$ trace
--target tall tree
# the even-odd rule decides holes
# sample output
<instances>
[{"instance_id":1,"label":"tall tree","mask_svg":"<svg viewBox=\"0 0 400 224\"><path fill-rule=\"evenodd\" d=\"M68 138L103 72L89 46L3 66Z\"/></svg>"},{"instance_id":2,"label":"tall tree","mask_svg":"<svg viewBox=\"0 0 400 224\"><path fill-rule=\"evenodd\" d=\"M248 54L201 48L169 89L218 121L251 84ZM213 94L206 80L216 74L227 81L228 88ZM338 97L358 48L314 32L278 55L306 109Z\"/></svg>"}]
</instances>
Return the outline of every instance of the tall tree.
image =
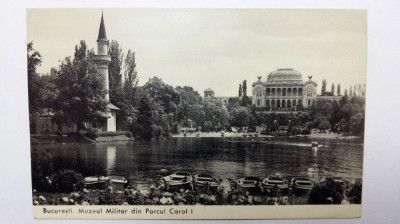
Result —
<instances>
[{"instance_id":1,"label":"tall tree","mask_svg":"<svg viewBox=\"0 0 400 224\"><path fill-rule=\"evenodd\" d=\"M136 125L135 125L131 127L131 131L135 136L139 136L143 139L151 139L153 135L152 124L153 126L153 121L152 110L150 105L150 101L147 96L143 94L140 100L138 110L139 114L137 120Z\"/></svg>"},{"instance_id":2,"label":"tall tree","mask_svg":"<svg viewBox=\"0 0 400 224\"><path fill-rule=\"evenodd\" d=\"M327 82L325 78L324 80L322 80L321 95L324 96L326 95L326 90Z\"/></svg>"},{"instance_id":3,"label":"tall tree","mask_svg":"<svg viewBox=\"0 0 400 224\"><path fill-rule=\"evenodd\" d=\"M349 96L352 97L353 97L353 88L354 87L350 86Z\"/></svg>"},{"instance_id":4,"label":"tall tree","mask_svg":"<svg viewBox=\"0 0 400 224\"><path fill-rule=\"evenodd\" d=\"M242 86L243 85L239 84L239 88L238 92L239 90L238 95L240 97L242 97L243 93Z\"/></svg>"},{"instance_id":5,"label":"tall tree","mask_svg":"<svg viewBox=\"0 0 400 224\"><path fill-rule=\"evenodd\" d=\"M92 59L94 55L94 50L88 50L85 41L81 41L75 48L74 58L72 59L68 57L64 59L56 73L55 84L59 92L54 101L54 105L53 109L55 113L52 120L60 126L64 124L68 125L73 124L77 124L77 132L87 129L91 126L98 127L105 119L104 115L107 109L107 103L105 99L106 90L104 90L101 77L97 76L94 63Z\"/></svg>"},{"instance_id":6,"label":"tall tree","mask_svg":"<svg viewBox=\"0 0 400 224\"><path fill-rule=\"evenodd\" d=\"M108 52L111 57L111 61L108 67L109 71L110 85L109 90L110 88L110 96L112 96L114 91L119 91L122 85L122 69L123 55L122 48L120 48L118 41L112 40ZM111 99L111 103L116 103L112 101Z\"/></svg>"},{"instance_id":7,"label":"tall tree","mask_svg":"<svg viewBox=\"0 0 400 224\"><path fill-rule=\"evenodd\" d=\"M337 86L337 95L340 96L341 94L341 87L340 82Z\"/></svg>"},{"instance_id":8,"label":"tall tree","mask_svg":"<svg viewBox=\"0 0 400 224\"><path fill-rule=\"evenodd\" d=\"M336 94L335 93L335 87L334 83L332 83L331 90L332 95Z\"/></svg>"},{"instance_id":9,"label":"tall tree","mask_svg":"<svg viewBox=\"0 0 400 224\"><path fill-rule=\"evenodd\" d=\"M124 86L124 92L127 99L129 103L134 105L137 101L135 97L136 97L135 88L137 85L138 81L136 67L135 56L135 52L134 52L129 49L124 62L125 63L124 67L125 67L124 79L125 77Z\"/></svg>"},{"instance_id":10,"label":"tall tree","mask_svg":"<svg viewBox=\"0 0 400 224\"><path fill-rule=\"evenodd\" d=\"M33 42L31 42L27 44L27 57L28 83L29 105L29 110L30 114L35 114L40 108L40 104L39 99L40 101L40 92L41 86L39 78L39 76L36 71L36 68L41 65L42 60L41 55L40 53L33 48Z\"/></svg>"},{"instance_id":11,"label":"tall tree","mask_svg":"<svg viewBox=\"0 0 400 224\"><path fill-rule=\"evenodd\" d=\"M243 94L243 96L247 96L247 80L243 80L242 88Z\"/></svg>"}]
</instances>

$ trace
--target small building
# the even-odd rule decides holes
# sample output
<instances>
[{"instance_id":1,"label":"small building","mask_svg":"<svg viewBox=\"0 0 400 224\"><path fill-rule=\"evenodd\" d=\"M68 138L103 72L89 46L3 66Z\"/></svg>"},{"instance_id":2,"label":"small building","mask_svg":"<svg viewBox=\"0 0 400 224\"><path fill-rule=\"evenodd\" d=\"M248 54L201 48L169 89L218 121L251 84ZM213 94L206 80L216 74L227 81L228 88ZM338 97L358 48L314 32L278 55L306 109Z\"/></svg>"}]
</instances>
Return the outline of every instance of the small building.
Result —
<instances>
[{"instance_id":1,"label":"small building","mask_svg":"<svg viewBox=\"0 0 400 224\"><path fill-rule=\"evenodd\" d=\"M37 117L35 125L36 127L36 133L34 133L38 135L51 134L49 135L55 134L59 131L62 133L76 132L77 128L76 124L70 125L63 125L60 129L57 124L52 122L53 113L48 110L43 110L43 112Z\"/></svg>"},{"instance_id":2,"label":"small building","mask_svg":"<svg viewBox=\"0 0 400 224\"><path fill-rule=\"evenodd\" d=\"M204 90L204 98L206 99L210 98L214 98L215 96L215 92L210 88L206 88L208 89Z\"/></svg>"}]
</instances>

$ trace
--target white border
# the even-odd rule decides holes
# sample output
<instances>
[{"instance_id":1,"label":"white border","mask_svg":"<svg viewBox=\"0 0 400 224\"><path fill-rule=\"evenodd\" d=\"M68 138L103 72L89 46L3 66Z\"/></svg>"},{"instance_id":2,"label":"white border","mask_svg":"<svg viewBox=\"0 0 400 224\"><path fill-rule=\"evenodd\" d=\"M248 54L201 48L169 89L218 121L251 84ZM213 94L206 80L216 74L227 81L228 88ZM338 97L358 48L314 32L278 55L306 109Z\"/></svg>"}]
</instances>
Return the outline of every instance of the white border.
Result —
<instances>
[{"instance_id":1,"label":"white border","mask_svg":"<svg viewBox=\"0 0 400 224\"><path fill-rule=\"evenodd\" d=\"M222 7L237 8L244 7L253 8L257 7L280 8L356 8L368 10L368 55L366 136L364 160L363 215L361 219L319 220L296 220L295 223L397 223L400 219L399 192L400 180L399 176L400 140L399 118L400 104L397 98L400 94L398 86L400 73L400 1L396 0L366 1L353 1L349 0L333 1L320 0L310 1L287 0L273 1L245 1L235 0L214 1L210 0L202 1L186 1L182 0L168 1L163 0L141 1L137 0L131 1L126 0L110 1L71 0L62 2L56 1L24 1L3 1L0 10L0 34L1 44L0 61L1 65L0 76L0 111L1 115L0 136L1 151L0 162L1 174L0 195L0 211L2 223L38 223L33 218L33 210L31 200L28 116L26 73L26 25L25 18L26 8L47 7ZM82 223L110 223L106 220L82 220L73 222ZM177 221L150 221L138 220L134 223L174 223ZM43 220L39 222L54 223L71 223L71 220ZM293 220L274 221L261 221L265 223L293 223ZM230 222L241 223L244 221L211 221L214 222ZM132 222L126 220L121 222L125 223ZM191 221L195 223L203 221ZM245 221L249 223L255 221Z\"/></svg>"}]
</instances>

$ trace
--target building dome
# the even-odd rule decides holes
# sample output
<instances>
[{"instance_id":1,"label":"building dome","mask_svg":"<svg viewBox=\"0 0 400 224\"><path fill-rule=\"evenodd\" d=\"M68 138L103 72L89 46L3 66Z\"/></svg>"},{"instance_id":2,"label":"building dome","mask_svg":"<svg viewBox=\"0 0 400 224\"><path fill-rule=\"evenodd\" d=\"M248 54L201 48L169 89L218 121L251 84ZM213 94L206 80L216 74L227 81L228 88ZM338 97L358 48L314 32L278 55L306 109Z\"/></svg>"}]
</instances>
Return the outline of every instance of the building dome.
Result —
<instances>
[{"instance_id":1,"label":"building dome","mask_svg":"<svg viewBox=\"0 0 400 224\"><path fill-rule=\"evenodd\" d=\"M210 88L206 88L208 89L204 90L204 93L214 93L214 91Z\"/></svg>"},{"instance_id":2,"label":"building dome","mask_svg":"<svg viewBox=\"0 0 400 224\"><path fill-rule=\"evenodd\" d=\"M267 82L293 82L302 81L302 74L299 72L290 68L282 68L271 72L268 76L267 78Z\"/></svg>"}]
</instances>

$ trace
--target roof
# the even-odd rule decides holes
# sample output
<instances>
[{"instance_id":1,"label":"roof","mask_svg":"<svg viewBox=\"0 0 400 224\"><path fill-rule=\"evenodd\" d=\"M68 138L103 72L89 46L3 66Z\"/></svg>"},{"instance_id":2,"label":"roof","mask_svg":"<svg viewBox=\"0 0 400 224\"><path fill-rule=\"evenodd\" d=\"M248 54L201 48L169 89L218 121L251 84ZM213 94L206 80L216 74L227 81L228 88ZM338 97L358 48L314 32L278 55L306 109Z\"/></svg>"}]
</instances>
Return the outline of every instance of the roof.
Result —
<instances>
[{"instance_id":1,"label":"roof","mask_svg":"<svg viewBox=\"0 0 400 224\"><path fill-rule=\"evenodd\" d=\"M101 40L106 41L107 41L106 31L104 23L103 14L102 12L101 22L99 30L99 32L97 41Z\"/></svg>"},{"instance_id":2,"label":"roof","mask_svg":"<svg viewBox=\"0 0 400 224\"><path fill-rule=\"evenodd\" d=\"M119 108L114 105L110 103L107 105L108 109L113 110L121 110Z\"/></svg>"},{"instance_id":3,"label":"roof","mask_svg":"<svg viewBox=\"0 0 400 224\"><path fill-rule=\"evenodd\" d=\"M204 92L214 93L214 91L210 88L206 88L208 89L204 90Z\"/></svg>"},{"instance_id":4,"label":"roof","mask_svg":"<svg viewBox=\"0 0 400 224\"><path fill-rule=\"evenodd\" d=\"M288 82L286 81L293 82L291 81L301 82L302 80L302 74L299 72L291 68L282 68L271 72L268 76L267 78L267 82Z\"/></svg>"}]
</instances>

